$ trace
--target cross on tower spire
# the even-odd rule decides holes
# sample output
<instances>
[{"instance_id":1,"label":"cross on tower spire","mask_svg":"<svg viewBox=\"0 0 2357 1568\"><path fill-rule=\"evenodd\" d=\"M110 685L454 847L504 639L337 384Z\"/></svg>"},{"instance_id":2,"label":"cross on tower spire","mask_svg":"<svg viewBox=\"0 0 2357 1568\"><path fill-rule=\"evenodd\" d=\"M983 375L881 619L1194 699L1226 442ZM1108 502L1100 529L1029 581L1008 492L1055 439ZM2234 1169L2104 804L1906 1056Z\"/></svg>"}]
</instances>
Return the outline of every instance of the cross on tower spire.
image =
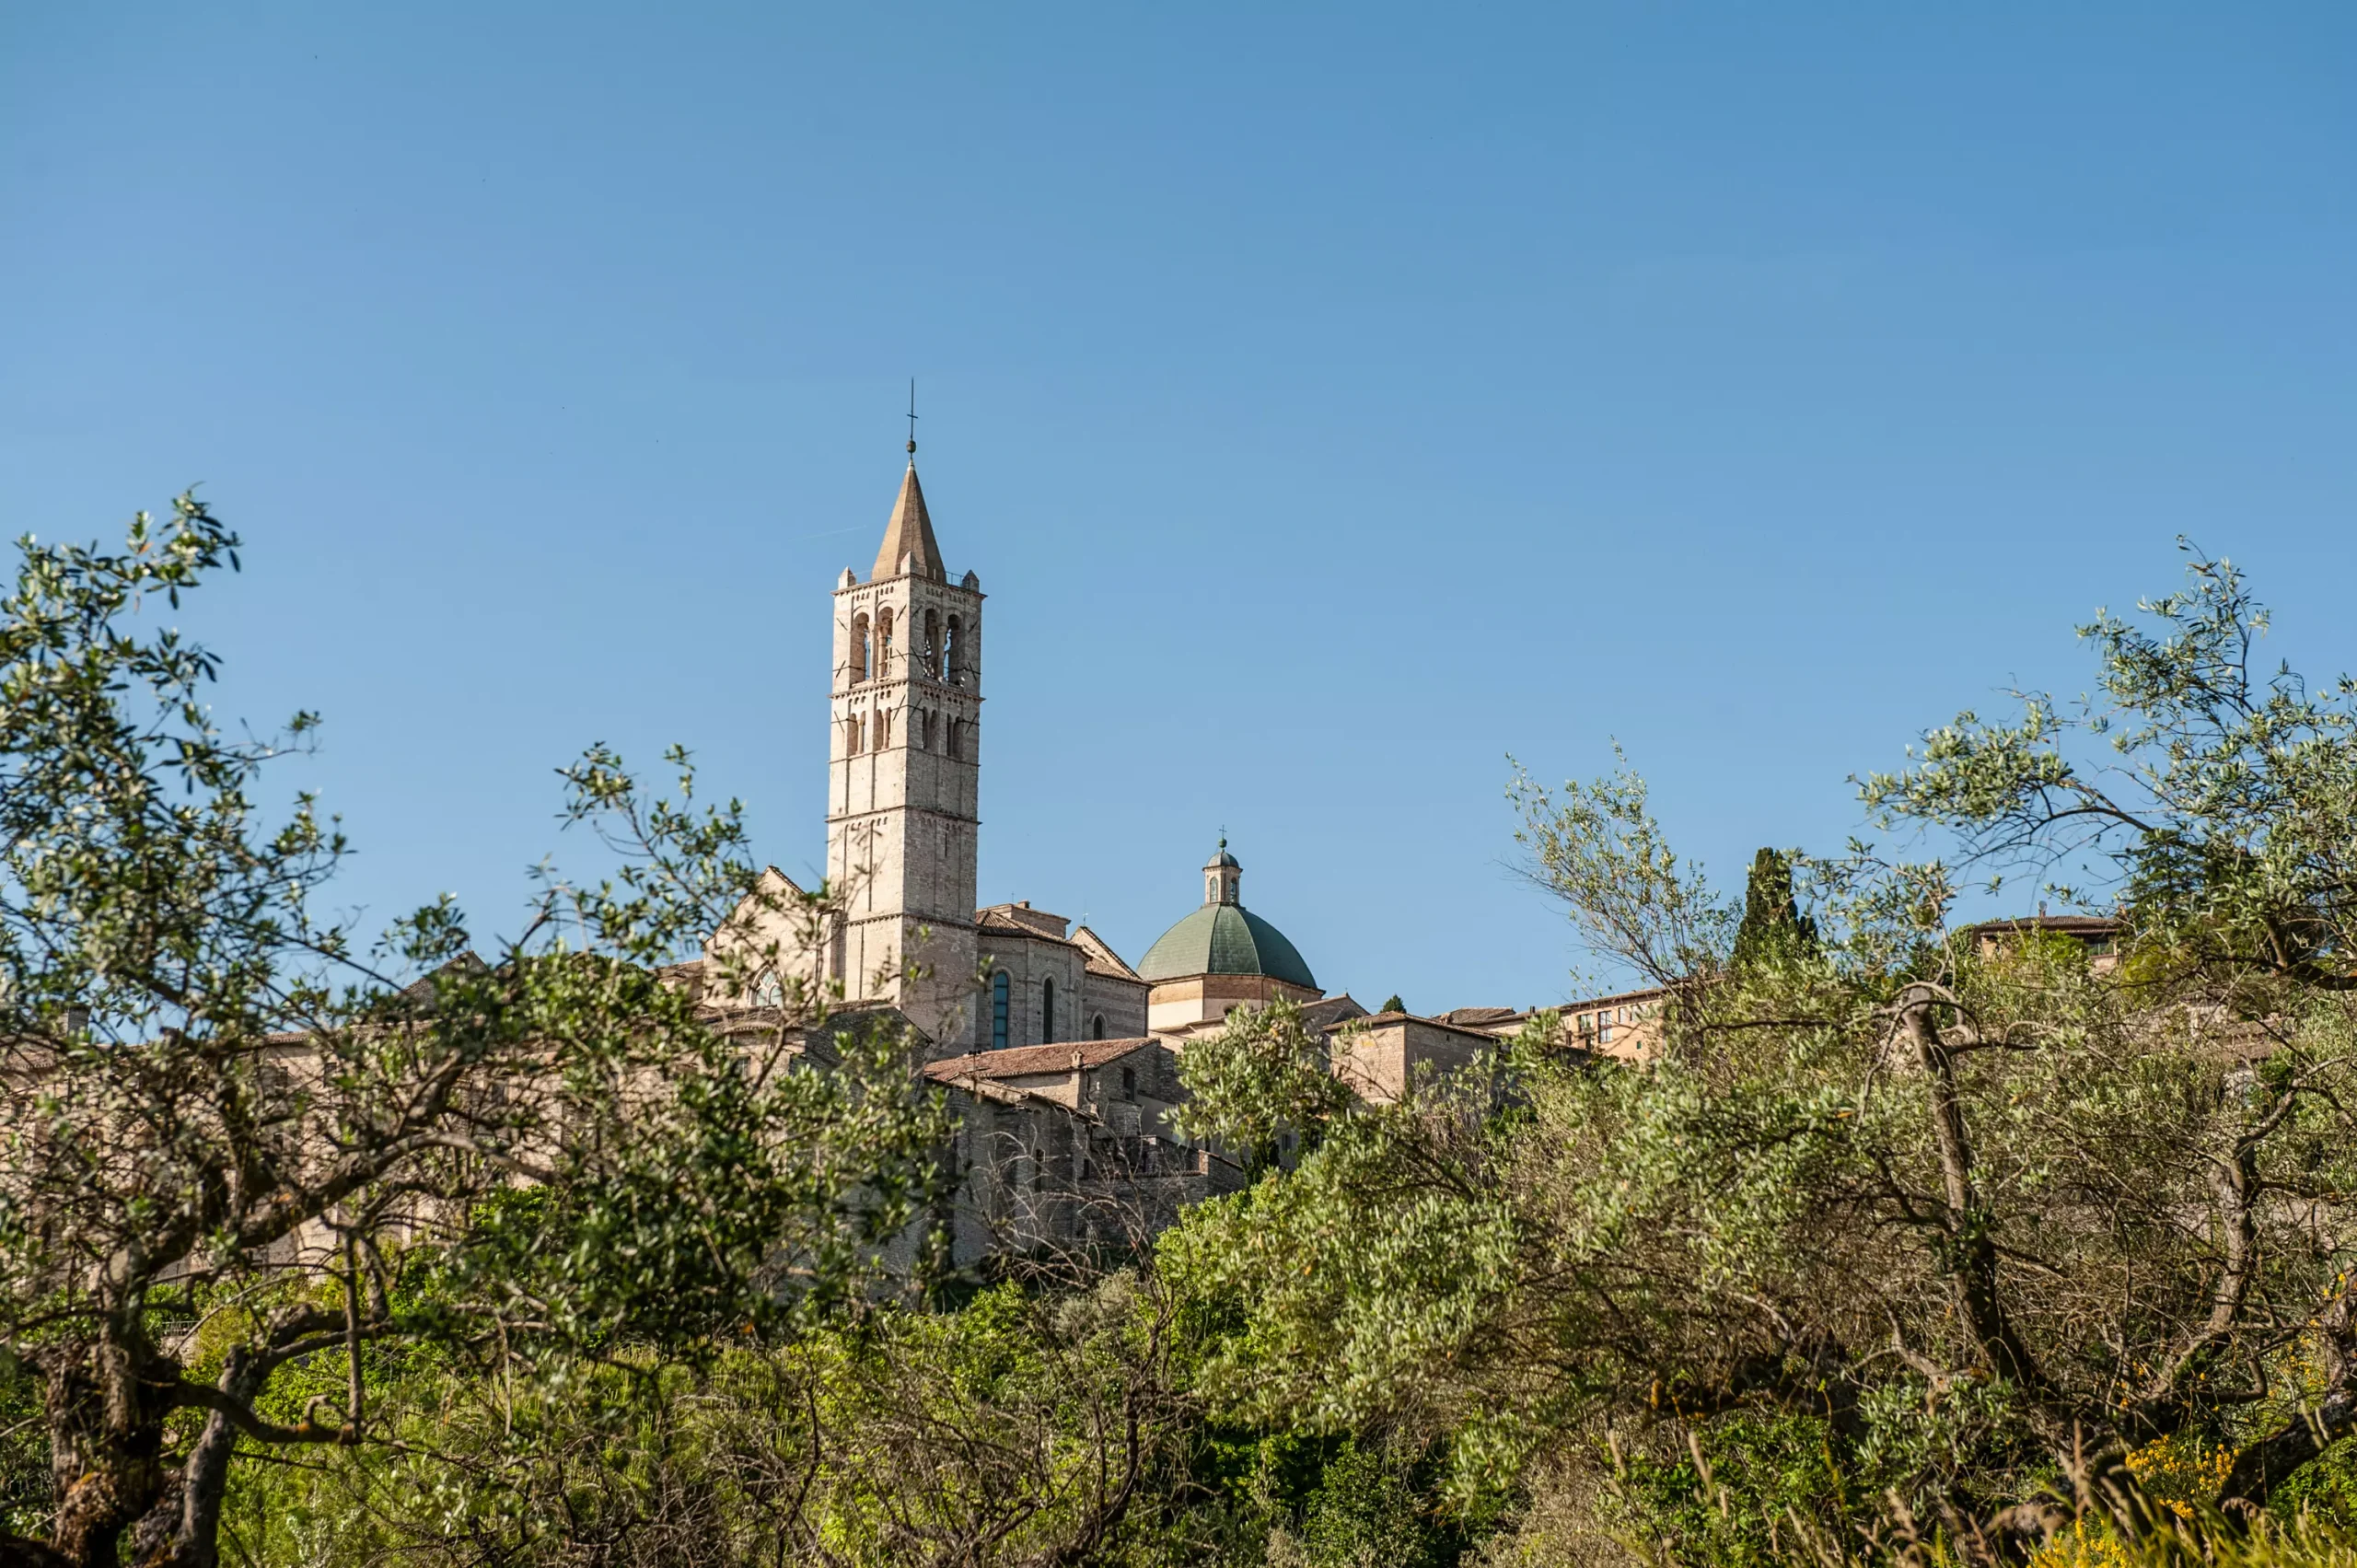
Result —
<instances>
[{"instance_id":1,"label":"cross on tower spire","mask_svg":"<svg viewBox=\"0 0 2357 1568\"><path fill-rule=\"evenodd\" d=\"M912 464L913 455L917 448L914 432L918 416L915 406L915 379L911 377L910 388L910 405L907 417L910 423L907 448Z\"/></svg>"}]
</instances>

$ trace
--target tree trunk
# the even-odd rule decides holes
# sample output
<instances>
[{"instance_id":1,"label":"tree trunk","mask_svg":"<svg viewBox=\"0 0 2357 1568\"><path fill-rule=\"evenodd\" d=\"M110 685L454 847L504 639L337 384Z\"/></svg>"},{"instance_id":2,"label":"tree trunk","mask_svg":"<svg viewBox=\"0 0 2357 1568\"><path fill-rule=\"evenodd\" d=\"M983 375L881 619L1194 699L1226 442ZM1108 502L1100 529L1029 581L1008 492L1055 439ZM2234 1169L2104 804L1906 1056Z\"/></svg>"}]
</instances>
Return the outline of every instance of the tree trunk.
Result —
<instances>
[{"instance_id":1,"label":"tree trunk","mask_svg":"<svg viewBox=\"0 0 2357 1568\"><path fill-rule=\"evenodd\" d=\"M2004 1311L1998 1285L1998 1254L1973 1187L1971 1154L1952 1053L1940 1038L1935 1010L1944 999L1931 987L1917 984L1901 996L1898 1016L1930 1087L1932 1121L1947 1207L1945 1260L1960 1318L1975 1341L1991 1373L2028 1391L2042 1391L2044 1379Z\"/></svg>"},{"instance_id":2,"label":"tree trunk","mask_svg":"<svg viewBox=\"0 0 2357 1568\"><path fill-rule=\"evenodd\" d=\"M2316 1325L2326 1376L2318 1404L2242 1450L2221 1490L2220 1505L2230 1516L2250 1517L2264 1506L2275 1489L2339 1438L2357 1431L2357 1292L2345 1292L2320 1316Z\"/></svg>"},{"instance_id":3,"label":"tree trunk","mask_svg":"<svg viewBox=\"0 0 2357 1568\"><path fill-rule=\"evenodd\" d=\"M167 1498L159 1509L152 1554L140 1559L143 1568L217 1568L220 1518L237 1434L227 1418L217 1410L211 1411L180 1473L178 1499ZM249 1404L266 1379L247 1350L240 1347L230 1352L215 1387L241 1404Z\"/></svg>"},{"instance_id":4,"label":"tree trunk","mask_svg":"<svg viewBox=\"0 0 2357 1568\"><path fill-rule=\"evenodd\" d=\"M0 1534L0 1568L74 1568L69 1561L43 1543L11 1535Z\"/></svg>"},{"instance_id":5,"label":"tree trunk","mask_svg":"<svg viewBox=\"0 0 2357 1568\"><path fill-rule=\"evenodd\" d=\"M162 1460L165 1411L161 1397L173 1379L142 1376L158 1369L141 1365L134 1351L109 1334L94 1343L67 1350L49 1367L45 1395L56 1504L48 1546L58 1560L83 1568L115 1568L122 1534L154 1507L169 1479Z\"/></svg>"}]
</instances>

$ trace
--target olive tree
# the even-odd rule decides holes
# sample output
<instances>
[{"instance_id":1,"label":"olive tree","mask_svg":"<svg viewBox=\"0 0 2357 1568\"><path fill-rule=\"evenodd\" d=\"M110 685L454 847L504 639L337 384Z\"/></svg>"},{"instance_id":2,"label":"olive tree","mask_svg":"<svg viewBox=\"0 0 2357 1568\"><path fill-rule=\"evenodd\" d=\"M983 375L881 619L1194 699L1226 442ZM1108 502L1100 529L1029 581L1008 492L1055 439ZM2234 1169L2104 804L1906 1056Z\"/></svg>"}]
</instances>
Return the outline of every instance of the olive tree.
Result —
<instances>
[{"instance_id":1,"label":"olive tree","mask_svg":"<svg viewBox=\"0 0 2357 1568\"><path fill-rule=\"evenodd\" d=\"M494 1379L624 1352L684 1353L783 1330L866 1295L880 1245L908 1224L933 1181L939 1109L915 1092L899 1038L837 1029L830 1071L804 1049L827 999L806 983L749 1028L725 1028L658 967L763 898L764 929L820 930L828 906L763 890L737 805L700 807L682 752L677 800L652 799L611 753L597 748L566 771L565 819L598 831L619 858L611 877L578 885L544 873L523 934L476 958L459 912L445 901L417 911L372 946L317 912L346 843L307 795L274 819L255 799L269 763L312 735L309 714L270 739L225 735L203 700L218 661L161 621L212 573L237 565L236 539L201 502L183 496L162 525L140 515L120 550L23 540L16 588L0 606L0 1338L8 1357L41 1386L55 1504L46 1539L0 1543L0 1562L211 1564L230 1468L253 1450L378 1441L369 1388L379 1366L424 1346ZM794 966L742 942L731 964Z\"/></svg>"},{"instance_id":2,"label":"olive tree","mask_svg":"<svg viewBox=\"0 0 2357 1568\"><path fill-rule=\"evenodd\" d=\"M2344 857L2357 840L2357 750L2345 684L2316 699L2282 672L2255 690L2235 674L2257 619L2230 571L2198 562L2191 591L2150 605L2154 626L2100 620L2094 631L2116 711L2084 719L2148 788L2134 810L2061 752L2050 703L2009 728L1960 720L1908 771L1864 784L1871 810L1958 834L1965 859L2116 846L2129 950L2100 972L2075 941L1990 942L1947 928L1956 871L1936 861L1888 864L1864 846L1800 865L1817 935L1731 961L1736 912L1670 845L1631 772L1552 793L1519 784L1536 875L1563 899L1589 947L1675 988L1664 1050L1644 1065L1575 1062L1543 1026L1513 1048L1514 1093L1468 1082L1335 1116L1299 1168L1196 1210L1165 1243L1166 1263L1230 1330L1204 1361L1203 1387L1237 1412L1337 1429L1376 1423L1447 1444L1461 1487L1509 1484L1530 1465L1599 1462L1640 1442L1707 1472L1710 1443L1768 1421L1804 1423L1818 1524L1876 1529L1893 1496L1965 1539L2050 1489L2138 1512L2128 1455L2163 1439L2219 1445L2234 1455L2220 1502L2252 1509L2356 1422L2357 1021L2349 1005Z\"/></svg>"},{"instance_id":3,"label":"olive tree","mask_svg":"<svg viewBox=\"0 0 2357 1568\"><path fill-rule=\"evenodd\" d=\"M2207 1237L2209 1310L2181 1327L2122 1403L2133 1415L2166 1418L2191 1398L2188 1378L2210 1380L2208 1400L2260 1399L2257 1367L2230 1368L2245 1339L2310 1341L2319 1377L2297 1408L2240 1453L2223 1488L2228 1501L2257 1501L2357 1423L2357 1307L2348 1205L2357 1195L2345 1162L2270 1158L2304 1121L2320 1121L2348 1137L2357 969L2357 683L2345 675L2316 690L2281 659L2269 668L2256 654L2271 619L2233 563L2180 545L2189 558L2182 589L2138 603L2141 623L2105 610L2077 630L2098 656L2097 689L2073 703L2018 691L2019 715L1991 724L1968 712L1929 734L1910 769L1865 780L1864 799L1886 825L1920 824L1954 833L1972 862L2082 877L2054 892L2119 912L2125 930L2131 997L2145 1005L2199 1009L2233 1024L2259 1049L2213 1087L2224 1124L2184 1151L2211 1191L2189 1200L2186 1224ZM1946 1050L1934 1036L1929 997L1903 1016L1938 1085ZM2312 1260L2287 1297L2271 1295L2261 1283L2303 1251ZM1954 1168L1969 1156L1959 1131L1944 1160Z\"/></svg>"}]
</instances>

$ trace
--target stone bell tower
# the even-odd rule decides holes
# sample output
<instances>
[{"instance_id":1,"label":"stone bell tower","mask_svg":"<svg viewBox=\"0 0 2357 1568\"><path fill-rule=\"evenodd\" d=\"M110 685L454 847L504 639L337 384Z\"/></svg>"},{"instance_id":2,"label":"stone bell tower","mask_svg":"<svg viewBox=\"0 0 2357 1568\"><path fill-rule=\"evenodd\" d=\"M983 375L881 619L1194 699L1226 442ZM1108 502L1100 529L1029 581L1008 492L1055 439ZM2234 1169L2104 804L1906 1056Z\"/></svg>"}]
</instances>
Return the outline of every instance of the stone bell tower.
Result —
<instances>
[{"instance_id":1,"label":"stone bell tower","mask_svg":"<svg viewBox=\"0 0 2357 1568\"><path fill-rule=\"evenodd\" d=\"M957 1054L972 1033L976 893L981 594L974 573L952 583L945 571L915 466L911 438L910 461L871 575L865 583L847 568L834 595L827 877L847 910L829 963L848 998L893 1001L935 1040L937 1054Z\"/></svg>"}]
</instances>

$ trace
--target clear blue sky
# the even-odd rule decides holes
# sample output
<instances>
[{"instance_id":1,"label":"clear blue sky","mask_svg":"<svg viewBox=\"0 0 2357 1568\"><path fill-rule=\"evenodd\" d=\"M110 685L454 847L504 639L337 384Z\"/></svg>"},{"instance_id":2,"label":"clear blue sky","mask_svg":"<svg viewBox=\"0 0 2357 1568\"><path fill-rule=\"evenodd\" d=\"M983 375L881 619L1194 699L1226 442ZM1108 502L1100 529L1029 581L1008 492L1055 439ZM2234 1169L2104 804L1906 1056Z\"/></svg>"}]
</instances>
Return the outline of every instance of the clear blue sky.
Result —
<instances>
[{"instance_id":1,"label":"clear blue sky","mask_svg":"<svg viewBox=\"0 0 2357 1568\"><path fill-rule=\"evenodd\" d=\"M945 553L991 592L981 894L1087 917L1131 958L1200 899L1196 870L1224 823L1247 869L1246 900L1292 935L1326 985L1424 1009L1558 998L1572 955L1559 915L1509 874L1508 752L1549 778L1596 772L1622 741L1678 840L1733 885L1760 842L1833 847L1859 820L1846 779L2011 679L2080 688L2074 620L2174 583L2177 533L2246 562L2279 611L2279 645L2317 674L2357 665L2357 10L2345 6L14 6L0 19L0 517L9 532L96 535L194 481L248 540L243 577L190 602L182 622L227 656L221 712L266 723L302 704L326 712L325 751L283 777L321 789L359 845L344 896L377 919L447 888L486 934L514 925L529 862L556 850L554 764L600 738L645 761L675 738L750 805L767 857L803 877L821 856L828 587L846 563L867 569L899 477L906 377L921 378L923 470Z\"/></svg>"}]
</instances>

